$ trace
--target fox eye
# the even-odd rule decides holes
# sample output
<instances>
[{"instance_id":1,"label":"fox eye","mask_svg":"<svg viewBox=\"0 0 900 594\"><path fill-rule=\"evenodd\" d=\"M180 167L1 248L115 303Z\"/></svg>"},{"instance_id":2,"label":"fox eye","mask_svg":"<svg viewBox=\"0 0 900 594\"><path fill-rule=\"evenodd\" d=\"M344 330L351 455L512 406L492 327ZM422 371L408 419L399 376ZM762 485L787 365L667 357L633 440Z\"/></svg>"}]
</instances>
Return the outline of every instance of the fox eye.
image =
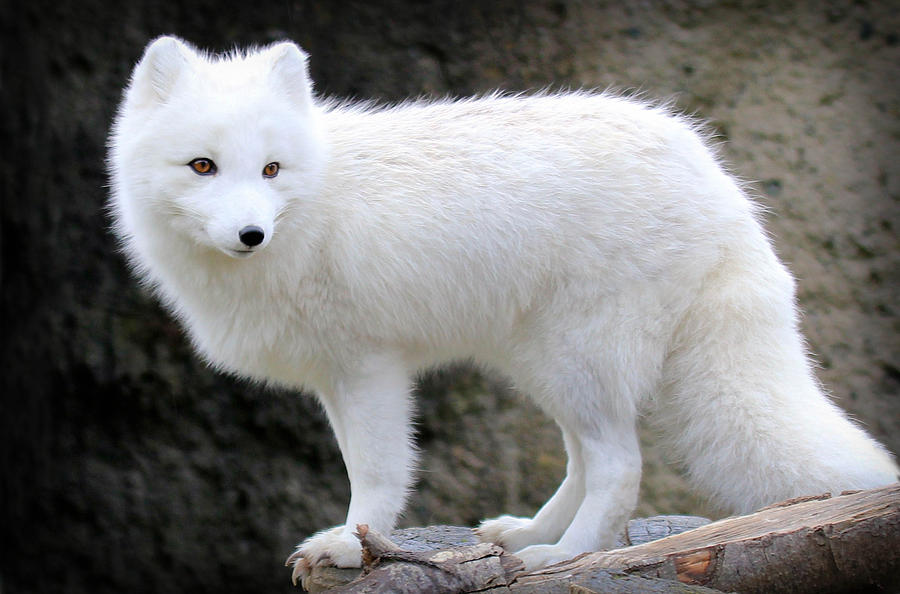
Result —
<instances>
[{"instance_id":1,"label":"fox eye","mask_svg":"<svg viewBox=\"0 0 900 594\"><path fill-rule=\"evenodd\" d=\"M278 174L280 167L279 162L271 162L266 165L263 170L263 176L267 178L274 178Z\"/></svg>"},{"instance_id":2,"label":"fox eye","mask_svg":"<svg viewBox=\"0 0 900 594\"><path fill-rule=\"evenodd\" d=\"M203 158L198 158L191 161L187 164L193 171L199 175L212 175L216 173L217 169L216 165L211 159Z\"/></svg>"}]
</instances>

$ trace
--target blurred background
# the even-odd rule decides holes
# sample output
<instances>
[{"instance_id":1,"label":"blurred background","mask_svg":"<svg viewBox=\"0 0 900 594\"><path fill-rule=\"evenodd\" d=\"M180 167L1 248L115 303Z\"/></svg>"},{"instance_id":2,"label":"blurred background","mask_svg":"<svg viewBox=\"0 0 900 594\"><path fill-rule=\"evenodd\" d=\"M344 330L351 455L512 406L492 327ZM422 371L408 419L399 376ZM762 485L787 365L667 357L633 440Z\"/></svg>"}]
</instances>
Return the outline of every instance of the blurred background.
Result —
<instances>
[{"instance_id":1,"label":"blurred background","mask_svg":"<svg viewBox=\"0 0 900 594\"><path fill-rule=\"evenodd\" d=\"M707 120L718 135L731 168L757 194L779 253L799 278L804 330L820 365L819 375L837 401L895 452L900 451L900 375L897 288L900 130L900 11L896 2L731 2L659 0L616 2L567 0L371 2L282 0L278 2L41 0L0 5L2 124L2 408L0 414L0 592L288 592L289 572L281 564L296 542L318 529L342 522L349 491L340 455L322 412L310 396L266 389L214 373L193 356L182 332L130 276L108 230L104 161L106 134L123 86L148 40L169 32L214 51L293 38L311 54L311 71L321 95L395 102L408 97L461 96L488 91L612 87L675 100L678 108ZM565 457L555 427L501 379L457 366L422 376L418 440L424 453L417 486L402 525L449 523L468 525L498 513L532 514L556 487L564 472ZM717 513L689 490L645 427L645 476L639 513Z\"/></svg>"}]
</instances>

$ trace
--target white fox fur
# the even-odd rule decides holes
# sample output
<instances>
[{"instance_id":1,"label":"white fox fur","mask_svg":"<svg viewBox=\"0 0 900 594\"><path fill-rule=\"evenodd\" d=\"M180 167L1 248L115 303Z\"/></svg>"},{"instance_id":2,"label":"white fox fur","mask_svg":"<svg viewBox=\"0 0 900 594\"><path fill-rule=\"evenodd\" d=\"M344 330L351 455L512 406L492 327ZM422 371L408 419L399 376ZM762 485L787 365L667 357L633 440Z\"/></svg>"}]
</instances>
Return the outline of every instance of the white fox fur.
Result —
<instances>
[{"instance_id":1,"label":"white fox fur","mask_svg":"<svg viewBox=\"0 0 900 594\"><path fill-rule=\"evenodd\" d=\"M653 410L697 486L737 513L797 495L873 487L895 481L899 470L889 454L826 398L813 375L798 328L793 279L776 257L750 201L691 123L665 108L610 94L585 92L406 103L391 107L330 103L314 98L303 52L291 43L213 58L170 36L152 41L133 74L112 131L110 156L114 226L139 277L154 288L187 330L196 349L214 366L239 375L314 390L328 414L348 469L353 492L346 523L301 542L291 560L297 578L318 562L358 567L361 553L353 531L359 523L387 532L401 511L414 468L411 379L419 368L469 358L505 374L560 424L569 458L566 481L532 519L504 517L482 523L479 534L516 552L531 569L607 546L636 504L641 465L635 422L640 410ZM215 162L215 174L199 175L188 164L199 157ZM248 246L241 231L253 226L263 238ZM274 178L261 174L269 162L281 167Z\"/></svg>"}]
</instances>

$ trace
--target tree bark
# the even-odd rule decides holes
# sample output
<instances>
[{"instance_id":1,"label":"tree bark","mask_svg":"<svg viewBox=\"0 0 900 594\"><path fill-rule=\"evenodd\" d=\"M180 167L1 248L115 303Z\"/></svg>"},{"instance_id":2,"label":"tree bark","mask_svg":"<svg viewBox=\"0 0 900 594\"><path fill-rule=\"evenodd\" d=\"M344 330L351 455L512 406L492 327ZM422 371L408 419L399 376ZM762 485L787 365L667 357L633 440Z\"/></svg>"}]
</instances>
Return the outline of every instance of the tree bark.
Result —
<instances>
[{"instance_id":1,"label":"tree bark","mask_svg":"<svg viewBox=\"0 0 900 594\"><path fill-rule=\"evenodd\" d=\"M535 572L523 573L520 560L492 544L470 544L442 550L414 551L403 548L361 525L358 532L364 549L364 573L360 578L334 591L351 593L398 592L513 592L519 594L614 592L699 592L722 591L791 593L856 591L891 592L900 585L900 483L883 488L843 494L832 498L829 494L786 501L745 516L732 517L649 542L609 551L590 553ZM647 529L647 520L628 526L651 536L672 528ZM666 523L654 518L657 527ZM636 542L627 535L626 542Z\"/></svg>"},{"instance_id":2,"label":"tree bark","mask_svg":"<svg viewBox=\"0 0 900 594\"><path fill-rule=\"evenodd\" d=\"M671 537L629 548L587 554L575 559L519 578L518 583L539 582L590 569L613 569L635 574L675 579L685 584L699 584L721 590L747 592L788 592L891 591L900 584L900 485L895 484L884 488L845 494L832 498L828 496L795 499L770 506L750 515L729 518Z\"/></svg>"},{"instance_id":3,"label":"tree bark","mask_svg":"<svg viewBox=\"0 0 900 594\"><path fill-rule=\"evenodd\" d=\"M472 528L453 526L430 526L398 529L391 533L390 540L397 548L407 552L424 552L464 547L478 544L478 540ZM694 516L666 515L633 519L628 522L624 530L617 536L616 547L620 548L644 543L682 532L710 523L710 519ZM362 571L357 568L339 568L331 566L319 566L313 568L310 575L301 582L304 588L311 592L326 592L343 586L360 577Z\"/></svg>"}]
</instances>

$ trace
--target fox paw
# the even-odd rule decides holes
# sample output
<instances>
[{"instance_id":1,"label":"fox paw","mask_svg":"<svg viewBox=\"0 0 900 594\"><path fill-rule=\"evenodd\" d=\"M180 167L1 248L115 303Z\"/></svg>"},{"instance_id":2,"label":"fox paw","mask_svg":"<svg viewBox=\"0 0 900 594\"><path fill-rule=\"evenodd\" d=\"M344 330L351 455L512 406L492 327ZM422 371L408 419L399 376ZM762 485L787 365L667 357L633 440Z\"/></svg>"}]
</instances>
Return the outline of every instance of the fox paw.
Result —
<instances>
[{"instance_id":1,"label":"fox paw","mask_svg":"<svg viewBox=\"0 0 900 594\"><path fill-rule=\"evenodd\" d=\"M528 546L545 542L550 539L544 540L547 536L537 529L532 519L505 515L500 517L482 522L475 531L480 541L497 544L512 553Z\"/></svg>"},{"instance_id":2,"label":"fox paw","mask_svg":"<svg viewBox=\"0 0 900 594\"><path fill-rule=\"evenodd\" d=\"M558 545L546 545L540 544L526 547L514 553L516 557L520 559L524 562L526 571L532 571L546 567L578 556L582 552L569 550Z\"/></svg>"},{"instance_id":3,"label":"fox paw","mask_svg":"<svg viewBox=\"0 0 900 594\"><path fill-rule=\"evenodd\" d=\"M286 566L293 566L292 581L296 587L298 580L305 589L312 568L327 565L345 568L360 567L362 563L360 542L353 532L344 526L338 526L320 532L308 538L298 545L294 553L289 556L286 561Z\"/></svg>"}]
</instances>

